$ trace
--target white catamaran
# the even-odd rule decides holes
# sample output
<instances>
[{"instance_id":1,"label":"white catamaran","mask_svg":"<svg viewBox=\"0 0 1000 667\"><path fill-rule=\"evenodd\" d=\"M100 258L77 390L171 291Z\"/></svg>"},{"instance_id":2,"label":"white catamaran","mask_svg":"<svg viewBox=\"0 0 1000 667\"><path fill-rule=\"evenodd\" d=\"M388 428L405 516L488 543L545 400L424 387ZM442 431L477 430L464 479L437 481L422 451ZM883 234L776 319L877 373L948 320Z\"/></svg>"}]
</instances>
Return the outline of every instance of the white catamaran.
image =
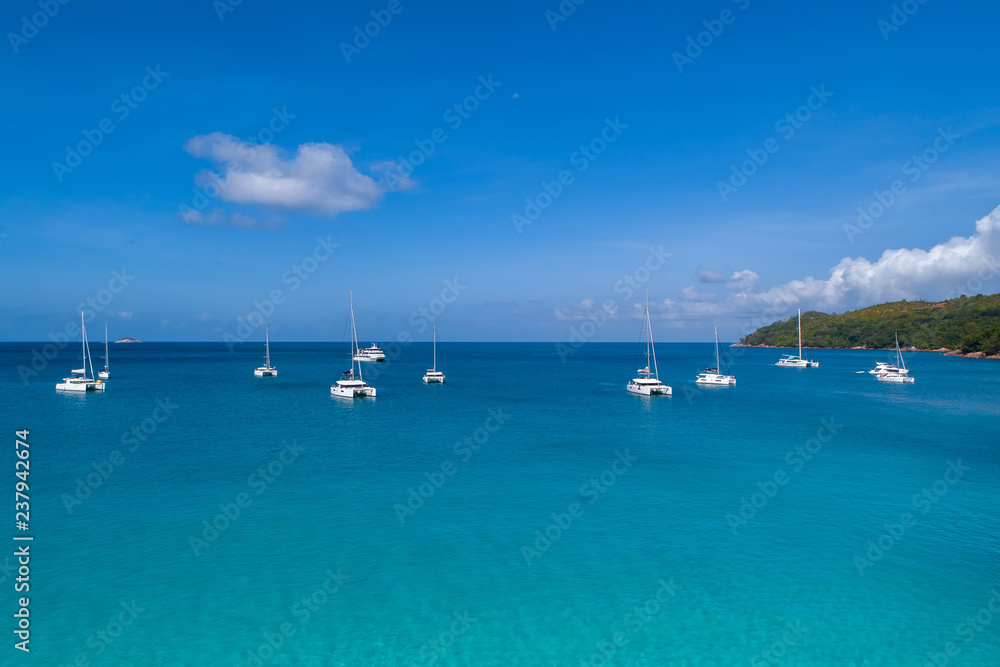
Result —
<instances>
[{"instance_id":1,"label":"white catamaran","mask_svg":"<svg viewBox=\"0 0 1000 667\"><path fill-rule=\"evenodd\" d=\"M272 377L277 376L277 372L276 368L272 367L270 363L269 350L269 335L268 328L266 325L265 330L265 364L262 366L255 369L253 374L257 377Z\"/></svg>"},{"instance_id":2,"label":"white catamaran","mask_svg":"<svg viewBox=\"0 0 1000 667\"><path fill-rule=\"evenodd\" d=\"M427 370L427 371L423 377L423 382L427 384L433 384L438 383L443 384L445 381L445 375L441 372L436 370L436 322L433 331L433 361L432 368Z\"/></svg>"},{"instance_id":3,"label":"white catamaran","mask_svg":"<svg viewBox=\"0 0 1000 667\"><path fill-rule=\"evenodd\" d=\"M104 369L98 372L98 378L102 380L110 379L109 359L108 342L108 329L106 323L105 328L105 348L104 363L105 361Z\"/></svg>"},{"instance_id":4,"label":"white catamaran","mask_svg":"<svg viewBox=\"0 0 1000 667\"><path fill-rule=\"evenodd\" d=\"M695 381L697 384L717 386L733 386L737 383L734 375L724 375L720 373L720 357L718 333L715 327L715 334L716 368L708 368L698 375Z\"/></svg>"},{"instance_id":5,"label":"white catamaran","mask_svg":"<svg viewBox=\"0 0 1000 667\"><path fill-rule=\"evenodd\" d=\"M637 371L639 377L631 380L627 385L627 392L645 396L660 395L672 396L672 388L659 381L654 348L652 337L647 294L646 298L644 327L647 333L646 367ZM652 363L652 372L650 368L650 359Z\"/></svg>"},{"instance_id":6,"label":"white catamaran","mask_svg":"<svg viewBox=\"0 0 1000 667\"><path fill-rule=\"evenodd\" d=\"M783 367L806 368L813 368L819 366L819 362L808 360L803 360L802 355L801 316L801 311L799 308L798 313L798 347L799 353L797 356L793 355L783 355L775 365Z\"/></svg>"},{"instance_id":7,"label":"white catamaran","mask_svg":"<svg viewBox=\"0 0 1000 667\"><path fill-rule=\"evenodd\" d=\"M93 368L84 323L84 315L81 310L81 329L82 351L83 369L71 369L71 376L56 384L56 390L75 392L104 391L107 385L100 379L94 379Z\"/></svg>"},{"instance_id":8,"label":"white catamaran","mask_svg":"<svg viewBox=\"0 0 1000 667\"><path fill-rule=\"evenodd\" d=\"M351 369L342 373L344 379L336 381L330 388L331 395L346 398L376 397L376 389L363 381L361 366L361 362L358 358L358 347L356 330L353 307L353 292L350 296L350 326L352 339L350 351L351 361ZM355 374L355 363L357 363L357 373Z\"/></svg>"},{"instance_id":9,"label":"white catamaran","mask_svg":"<svg viewBox=\"0 0 1000 667\"><path fill-rule=\"evenodd\" d=\"M914 383L915 379L909 375L909 370L905 368L905 363L899 347L898 338L897 333L895 339L898 366L894 366L880 362L872 372L876 375L876 379L881 382L902 384L909 383Z\"/></svg>"}]
</instances>

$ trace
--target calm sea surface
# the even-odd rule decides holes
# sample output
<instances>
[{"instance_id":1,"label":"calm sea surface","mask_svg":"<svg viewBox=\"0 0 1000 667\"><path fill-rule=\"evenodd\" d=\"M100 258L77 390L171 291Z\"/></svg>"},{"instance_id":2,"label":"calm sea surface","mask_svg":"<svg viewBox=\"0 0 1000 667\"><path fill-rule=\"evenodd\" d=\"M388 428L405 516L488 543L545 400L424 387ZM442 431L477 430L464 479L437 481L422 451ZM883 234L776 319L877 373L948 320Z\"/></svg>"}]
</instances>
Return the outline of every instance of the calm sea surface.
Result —
<instances>
[{"instance_id":1,"label":"calm sea surface","mask_svg":"<svg viewBox=\"0 0 1000 667\"><path fill-rule=\"evenodd\" d=\"M1000 665L1000 598L1000 362L911 354L914 386L888 386L863 373L886 353L814 350L820 369L776 369L779 350L733 349L734 389L697 388L696 372L714 363L711 344L659 345L660 376L675 389L673 398L639 398L623 390L638 366L634 345L587 344L562 362L552 344L438 344L438 359L448 384L428 387L419 381L430 360L430 345L413 344L391 363L365 366L378 398L354 402L330 397L329 385L347 365L346 344L277 344L271 350L278 378L254 378L263 345L183 344L115 345L108 392L81 396L58 394L53 385L77 364L73 345L25 384L15 369L31 360L31 344L0 345L4 429L30 429L31 651L29 660L13 647L15 558L0 555L6 642L0 657L3 664L214 665L923 665L948 659L952 665ZM14 454L10 446L4 459L9 537L14 533Z\"/></svg>"}]
</instances>

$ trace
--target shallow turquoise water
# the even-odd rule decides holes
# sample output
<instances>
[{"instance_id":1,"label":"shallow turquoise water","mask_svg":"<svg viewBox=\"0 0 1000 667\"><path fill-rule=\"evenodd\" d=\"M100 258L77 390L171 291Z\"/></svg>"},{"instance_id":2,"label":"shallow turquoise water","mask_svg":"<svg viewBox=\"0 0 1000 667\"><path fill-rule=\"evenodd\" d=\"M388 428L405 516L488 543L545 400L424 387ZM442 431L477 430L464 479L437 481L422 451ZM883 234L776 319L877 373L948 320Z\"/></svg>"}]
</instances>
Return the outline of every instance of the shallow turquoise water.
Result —
<instances>
[{"instance_id":1,"label":"shallow turquoise water","mask_svg":"<svg viewBox=\"0 0 1000 667\"><path fill-rule=\"evenodd\" d=\"M552 344L439 344L446 386L423 386L430 346L415 344L379 370L377 400L347 402L329 397L328 385L345 366L343 345L274 343L271 353L279 378L253 378L262 350L246 346L230 355L223 344L146 344L113 348L113 377L106 395L60 396L53 385L73 364L72 349L25 385L14 369L30 359L31 344L2 345L4 427L30 429L32 498L31 663L137 665L756 665L922 665L953 641L960 652L951 665L1000 665L1000 619L958 627L986 607L1000 583L1000 457L996 452L1000 363L912 354L915 386L885 386L857 372L883 357L872 352L816 351L820 369L775 369L779 350L739 350L731 364L740 384L730 389L698 388L692 380L713 354L709 343L659 346L661 377L675 388L673 398L642 399L623 391L636 366L633 345L587 344L562 364ZM857 562L888 529L899 537L881 537L887 549L859 571ZM734 532L726 515L738 515L744 498L757 512ZM95 464L110 475L80 501ZM153 421L159 399L174 409L161 423ZM907 511L914 517L901 536L893 526ZM960 462L962 474L943 481L950 462ZM8 574L4 610L15 610ZM5 647L2 660L17 664L19 653ZM927 487L937 502L914 500ZM145 423L144 441L127 434ZM793 452L811 446L810 461Z\"/></svg>"}]
</instances>

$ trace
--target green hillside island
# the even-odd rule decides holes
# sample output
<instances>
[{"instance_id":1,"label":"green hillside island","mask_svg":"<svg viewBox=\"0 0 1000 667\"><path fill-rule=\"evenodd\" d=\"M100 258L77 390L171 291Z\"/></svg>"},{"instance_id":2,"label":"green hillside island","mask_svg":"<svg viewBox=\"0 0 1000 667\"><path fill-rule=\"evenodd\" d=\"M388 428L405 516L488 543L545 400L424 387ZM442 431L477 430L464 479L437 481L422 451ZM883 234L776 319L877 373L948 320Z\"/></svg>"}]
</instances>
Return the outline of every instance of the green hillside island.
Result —
<instances>
[{"instance_id":1,"label":"green hillside island","mask_svg":"<svg viewBox=\"0 0 1000 667\"><path fill-rule=\"evenodd\" d=\"M1000 294L964 296L941 302L904 301L882 304L840 314L829 314L813 311L802 313L802 347L837 349L894 349L894 334L898 332L900 347L974 357L1000 358ZM761 328L740 340L739 346L796 348L797 344L796 316Z\"/></svg>"}]
</instances>

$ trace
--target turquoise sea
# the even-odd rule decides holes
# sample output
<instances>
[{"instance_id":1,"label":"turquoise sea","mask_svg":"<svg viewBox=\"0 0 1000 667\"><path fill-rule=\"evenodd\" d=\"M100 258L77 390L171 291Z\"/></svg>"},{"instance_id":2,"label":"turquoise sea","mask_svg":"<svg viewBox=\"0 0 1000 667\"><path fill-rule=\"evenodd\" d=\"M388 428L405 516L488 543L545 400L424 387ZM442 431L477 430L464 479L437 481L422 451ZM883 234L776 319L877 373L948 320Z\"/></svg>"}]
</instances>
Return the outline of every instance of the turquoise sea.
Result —
<instances>
[{"instance_id":1,"label":"turquoise sea","mask_svg":"<svg viewBox=\"0 0 1000 667\"><path fill-rule=\"evenodd\" d=\"M348 364L345 345L271 343L278 378L254 378L264 345L244 344L231 354L223 343L115 345L108 392L81 396L59 394L53 387L76 363L72 344L26 384L16 371L41 344L2 344L3 427L30 430L31 655L13 649L16 558L0 556L6 640L0 663L47 665L714 665L1000 665L1000 362L912 353L913 386L887 386L862 373L887 353L814 350L820 369L776 369L779 350L731 349L736 388L696 388L695 374L714 360L711 343L658 345L660 377L675 388L673 398L639 398L623 389L638 367L633 345L587 343L562 362L553 344L438 343L438 361L448 384L425 387L420 379L430 360L430 344L414 344L366 378L379 390L377 399L349 402L329 396L329 385ZM14 447L4 457L9 536L14 528Z\"/></svg>"}]
</instances>

